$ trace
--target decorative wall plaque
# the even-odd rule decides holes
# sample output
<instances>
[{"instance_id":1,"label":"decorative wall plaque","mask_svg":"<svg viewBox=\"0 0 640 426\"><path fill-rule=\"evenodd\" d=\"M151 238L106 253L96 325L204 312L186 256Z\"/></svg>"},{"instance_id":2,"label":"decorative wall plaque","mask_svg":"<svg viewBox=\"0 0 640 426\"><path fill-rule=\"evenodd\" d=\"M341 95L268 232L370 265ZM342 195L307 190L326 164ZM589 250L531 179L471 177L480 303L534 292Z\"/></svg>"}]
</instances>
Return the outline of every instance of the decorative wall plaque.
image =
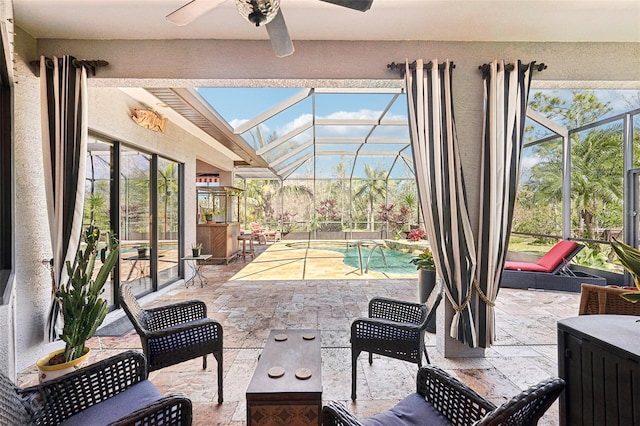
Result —
<instances>
[{"instance_id":1,"label":"decorative wall plaque","mask_svg":"<svg viewBox=\"0 0 640 426\"><path fill-rule=\"evenodd\" d=\"M142 110L144 109L134 109L132 113L131 118L139 125L145 128L149 129L153 131L160 131L164 133L168 119L166 118L161 118L157 112L150 109Z\"/></svg>"}]
</instances>

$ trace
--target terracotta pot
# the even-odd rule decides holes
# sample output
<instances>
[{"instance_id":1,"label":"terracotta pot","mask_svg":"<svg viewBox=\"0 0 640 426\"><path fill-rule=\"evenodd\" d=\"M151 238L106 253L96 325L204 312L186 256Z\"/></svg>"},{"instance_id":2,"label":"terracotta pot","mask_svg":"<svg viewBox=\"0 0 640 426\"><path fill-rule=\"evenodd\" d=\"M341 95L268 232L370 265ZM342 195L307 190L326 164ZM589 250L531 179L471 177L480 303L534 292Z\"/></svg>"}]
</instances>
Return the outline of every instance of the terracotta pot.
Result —
<instances>
[{"instance_id":1,"label":"terracotta pot","mask_svg":"<svg viewBox=\"0 0 640 426\"><path fill-rule=\"evenodd\" d=\"M85 346L84 353L81 357L65 363L53 365L49 365L49 360L56 355L64 352L64 348L50 353L46 356L39 359L36 363L40 373L39 378L40 383L56 378L85 366L90 354L91 349Z\"/></svg>"}]
</instances>

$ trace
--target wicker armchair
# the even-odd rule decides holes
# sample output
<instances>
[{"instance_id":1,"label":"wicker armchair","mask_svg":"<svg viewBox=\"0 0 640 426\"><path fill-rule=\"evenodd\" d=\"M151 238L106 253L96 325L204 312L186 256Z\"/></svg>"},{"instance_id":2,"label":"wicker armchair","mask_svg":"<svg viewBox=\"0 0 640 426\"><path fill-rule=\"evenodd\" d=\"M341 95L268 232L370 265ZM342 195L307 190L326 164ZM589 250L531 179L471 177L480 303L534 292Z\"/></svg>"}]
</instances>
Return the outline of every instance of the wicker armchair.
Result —
<instances>
[{"instance_id":1,"label":"wicker armchair","mask_svg":"<svg viewBox=\"0 0 640 426\"><path fill-rule=\"evenodd\" d=\"M628 301L621 297L622 294L636 290L634 289L627 289L615 286L600 286L583 283L581 286L581 295L579 309L579 315L604 314L631 315L640 316L640 303L633 303Z\"/></svg>"},{"instance_id":2,"label":"wicker armchair","mask_svg":"<svg viewBox=\"0 0 640 426\"><path fill-rule=\"evenodd\" d=\"M120 426L137 424L192 425L192 405L190 400L179 394L161 396L153 384L147 380L147 370L144 356L139 352L127 351L55 379L28 388L18 389L6 375L0 373L0 425L116 425Z\"/></svg>"},{"instance_id":3,"label":"wicker armchair","mask_svg":"<svg viewBox=\"0 0 640 426\"><path fill-rule=\"evenodd\" d=\"M212 319L207 318L207 312L205 303L201 301L187 301L145 310L141 308L131 289L128 285L122 285L120 289L120 301L123 308L141 339L143 351L148 360L149 372L199 357L203 356L203 370L207 367L207 355L212 353L217 362L218 370L218 402L223 403L223 329L220 323Z\"/></svg>"},{"instance_id":4,"label":"wicker armchair","mask_svg":"<svg viewBox=\"0 0 640 426\"><path fill-rule=\"evenodd\" d=\"M400 425L524 425L535 425L560 394L566 384L560 378L550 378L524 391L499 407L484 398L468 387L439 368L432 366L420 367L417 376L417 392L408 396L391 409L361 422L343 406L334 402L322 408L323 426L351 426L356 425L379 426Z\"/></svg>"},{"instance_id":5,"label":"wicker armchair","mask_svg":"<svg viewBox=\"0 0 640 426\"><path fill-rule=\"evenodd\" d=\"M429 319L435 314L435 310L427 311L427 307L423 304L401 301L387 298L377 297L370 300L368 308L368 318L358 318L351 324L352 378L352 400L356 400L356 381L357 359L362 351L369 352L369 364L373 363L373 353L415 363L422 367L422 353L424 353L428 364L429 360L425 345L425 332Z\"/></svg>"}]
</instances>

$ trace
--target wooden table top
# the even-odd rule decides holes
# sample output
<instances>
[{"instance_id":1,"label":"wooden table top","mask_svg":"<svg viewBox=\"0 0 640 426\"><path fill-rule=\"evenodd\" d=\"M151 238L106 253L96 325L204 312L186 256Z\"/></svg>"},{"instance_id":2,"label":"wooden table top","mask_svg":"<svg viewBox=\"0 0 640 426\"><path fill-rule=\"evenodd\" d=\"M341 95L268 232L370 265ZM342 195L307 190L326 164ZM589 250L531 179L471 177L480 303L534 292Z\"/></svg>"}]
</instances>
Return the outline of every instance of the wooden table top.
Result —
<instances>
[{"instance_id":1,"label":"wooden table top","mask_svg":"<svg viewBox=\"0 0 640 426\"><path fill-rule=\"evenodd\" d=\"M301 329L281 329L271 331L257 366L247 390L247 399L250 400L254 396L262 396L288 394L303 394L309 396L313 394L321 395L322 391L321 370L321 338L319 330ZM281 377L273 378L269 376L269 370L275 367L282 367L285 371ZM306 373L311 373L311 377L304 379L296 378L296 372L302 369L307 369ZM286 340L278 341L280 339L286 336Z\"/></svg>"}]
</instances>

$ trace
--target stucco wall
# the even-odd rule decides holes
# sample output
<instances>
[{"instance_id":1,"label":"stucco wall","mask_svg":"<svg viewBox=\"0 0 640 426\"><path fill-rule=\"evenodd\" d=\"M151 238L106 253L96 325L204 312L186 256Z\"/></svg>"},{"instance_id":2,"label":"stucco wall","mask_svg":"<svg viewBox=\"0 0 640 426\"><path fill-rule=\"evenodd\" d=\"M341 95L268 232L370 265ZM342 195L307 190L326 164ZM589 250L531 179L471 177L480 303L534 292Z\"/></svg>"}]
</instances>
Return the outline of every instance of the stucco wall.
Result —
<instances>
[{"instance_id":1,"label":"stucco wall","mask_svg":"<svg viewBox=\"0 0 640 426\"><path fill-rule=\"evenodd\" d=\"M14 102L14 109L15 211L15 263L14 267L16 288L16 359L18 371L35 361L37 356L46 353L47 347L43 346L46 316L50 298L50 276L46 267L42 265L42 260L51 258L45 194L42 182L44 181L41 140L39 82L28 65L21 59L34 49L35 43L27 36L18 32L16 39Z\"/></svg>"},{"instance_id":2,"label":"stucco wall","mask_svg":"<svg viewBox=\"0 0 640 426\"><path fill-rule=\"evenodd\" d=\"M13 350L15 343L15 329L14 325L15 313L15 275L11 271L7 277L3 275L0 279L7 279L6 283L0 284L0 291L2 291L0 305L0 371L8 375L9 377L14 378L16 373L15 362L15 354ZM11 61L13 46L13 22L12 3L9 1L0 0L0 29L2 36L2 46L9 79L9 85L13 85L13 71ZM6 288L2 285L6 284Z\"/></svg>"}]
</instances>

